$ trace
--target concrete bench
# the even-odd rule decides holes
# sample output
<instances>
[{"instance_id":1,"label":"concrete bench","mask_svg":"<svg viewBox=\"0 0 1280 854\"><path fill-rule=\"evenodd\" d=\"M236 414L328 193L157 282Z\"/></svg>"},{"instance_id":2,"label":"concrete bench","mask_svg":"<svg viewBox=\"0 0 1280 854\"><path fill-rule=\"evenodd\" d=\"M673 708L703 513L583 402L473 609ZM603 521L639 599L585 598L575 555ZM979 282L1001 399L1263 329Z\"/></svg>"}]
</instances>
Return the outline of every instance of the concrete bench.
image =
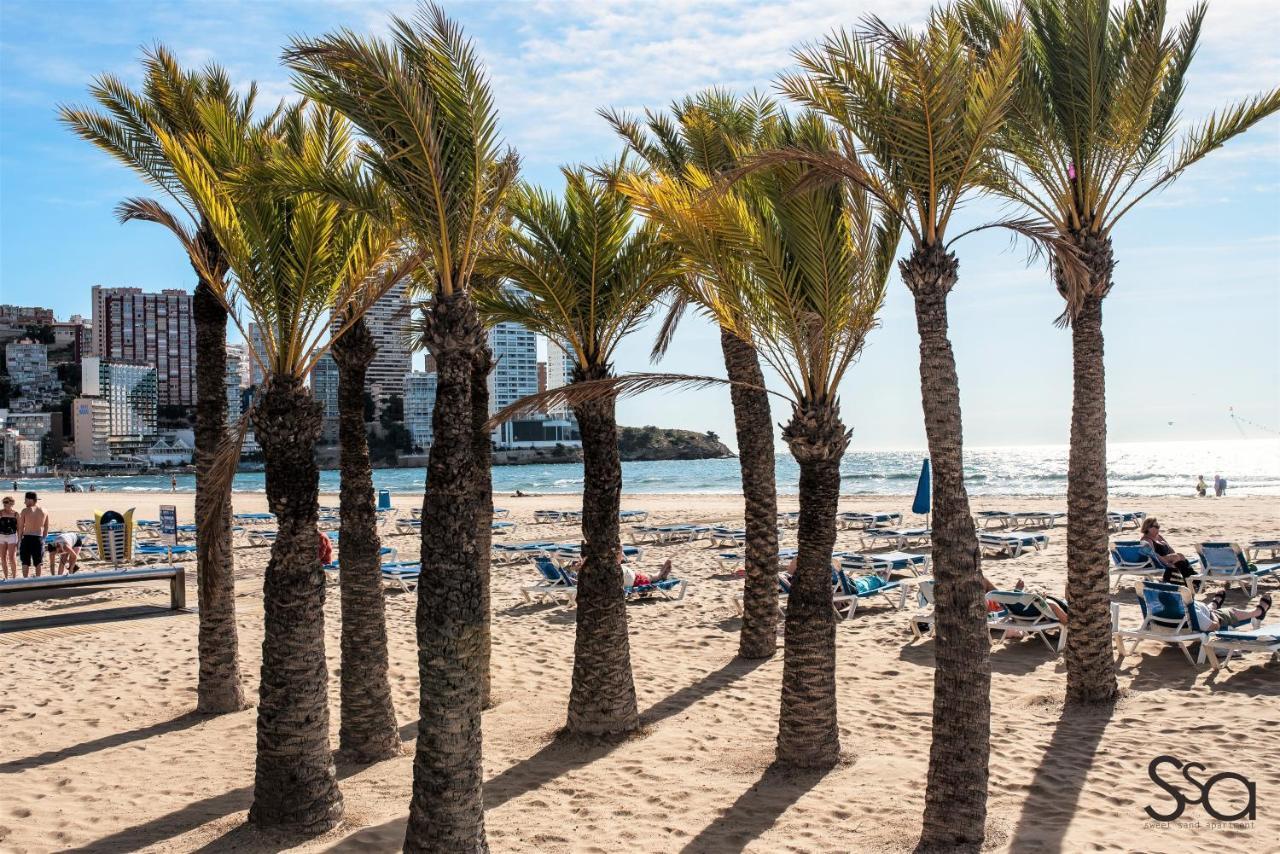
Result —
<instances>
[{"instance_id":1,"label":"concrete bench","mask_svg":"<svg viewBox=\"0 0 1280 854\"><path fill-rule=\"evenodd\" d=\"M22 578L0 581L0 593L94 586L102 586L133 582L156 580L169 580L172 610L185 610L185 570L178 566L165 567L141 567L124 571L80 572L71 574Z\"/></svg>"}]
</instances>

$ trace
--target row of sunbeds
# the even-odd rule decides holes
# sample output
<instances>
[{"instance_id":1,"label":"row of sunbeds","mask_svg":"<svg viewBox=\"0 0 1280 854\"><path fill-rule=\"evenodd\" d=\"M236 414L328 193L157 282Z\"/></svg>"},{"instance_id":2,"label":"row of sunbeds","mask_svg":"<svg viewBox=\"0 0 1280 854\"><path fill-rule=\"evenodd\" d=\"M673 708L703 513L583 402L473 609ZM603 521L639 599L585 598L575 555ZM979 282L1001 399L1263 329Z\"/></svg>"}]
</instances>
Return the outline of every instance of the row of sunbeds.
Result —
<instances>
[{"instance_id":1,"label":"row of sunbeds","mask_svg":"<svg viewBox=\"0 0 1280 854\"><path fill-rule=\"evenodd\" d=\"M1256 596L1260 581L1270 578L1280 578L1280 560L1262 564L1253 561L1265 551L1274 559L1280 551L1280 540L1257 540L1244 547L1232 542L1222 541L1203 542L1195 546L1196 557L1188 557L1188 562L1200 568L1191 578L1195 580L1224 582L1228 588L1236 583L1247 589L1250 597ZM1126 576L1147 579L1164 576L1165 569L1147 542L1139 541L1115 541L1111 547L1112 575L1118 583Z\"/></svg>"}]
</instances>

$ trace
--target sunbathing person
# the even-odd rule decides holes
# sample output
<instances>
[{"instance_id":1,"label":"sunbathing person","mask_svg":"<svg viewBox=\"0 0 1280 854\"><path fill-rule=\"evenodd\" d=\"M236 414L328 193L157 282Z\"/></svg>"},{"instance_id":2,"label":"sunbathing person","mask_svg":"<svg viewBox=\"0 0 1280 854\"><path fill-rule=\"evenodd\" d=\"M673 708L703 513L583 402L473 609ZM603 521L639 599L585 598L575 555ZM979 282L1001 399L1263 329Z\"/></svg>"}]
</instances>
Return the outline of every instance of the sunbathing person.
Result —
<instances>
[{"instance_id":1,"label":"sunbathing person","mask_svg":"<svg viewBox=\"0 0 1280 854\"><path fill-rule=\"evenodd\" d=\"M1160 533L1161 525L1156 517L1147 517L1141 524L1142 541L1150 545L1158 561L1166 569L1162 578L1162 583L1174 583L1187 584L1189 577L1196 572L1184 555L1175 551Z\"/></svg>"},{"instance_id":2,"label":"sunbathing person","mask_svg":"<svg viewBox=\"0 0 1280 854\"><path fill-rule=\"evenodd\" d=\"M1227 591L1223 589L1216 592L1203 603L1193 601L1192 604L1201 630L1209 632L1227 629L1252 620L1263 621L1272 604L1272 597L1270 593L1265 594L1260 598L1258 606L1250 609L1223 609Z\"/></svg>"},{"instance_id":3,"label":"sunbathing person","mask_svg":"<svg viewBox=\"0 0 1280 854\"><path fill-rule=\"evenodd\" d=\"M667 559L661 567L657 575L652 576L632 570L623 563L622 567L624 588L645 586L663 581L669 577L673 567L671 559Z\"/></svg>"},{"instance_id":4,"label":"sunbathing person","mask_svg":"<svg viewBox=\"0 0 1280 854\"><path fill-rule=\"evenodd\" d=\"M1033 588L1030 592L1034 593L1044 598L1056 620L1063 625L1067 625L1069 613L1066 601L1048 594L1042 590ZM981 576L985 592L990 592L997 589L989 579L984 574ZM999 603L988 601L988 611L1004 611L1004 606ZM1024 580L1019 578L1012 590L1020 592L1027 589Z\"/></svg>"}]
</instances>

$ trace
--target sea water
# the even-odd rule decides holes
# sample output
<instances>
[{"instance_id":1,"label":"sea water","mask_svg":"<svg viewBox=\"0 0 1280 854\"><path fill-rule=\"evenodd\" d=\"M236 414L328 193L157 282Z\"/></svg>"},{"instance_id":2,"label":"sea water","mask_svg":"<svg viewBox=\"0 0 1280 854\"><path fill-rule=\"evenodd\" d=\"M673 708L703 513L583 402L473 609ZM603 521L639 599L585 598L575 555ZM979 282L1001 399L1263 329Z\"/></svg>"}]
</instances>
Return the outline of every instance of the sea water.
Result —
<instances>
[{"instance_id":1,"label":"sea water","mask_svg":"<svg viewBox=\"0 0 1280 854\"><path fill-rule=\"evenodd\" d=\"M1211 488L1215 473L1228 478L1228 495L1280 495L1280 439L1222 441L1115 443L1108 447L1109 491L1115 496L1193 495L1197 476L1202 475ZM997 448L968 448L965 454L966 484L971 495L1065 496L1069 448L1065 446L1023 446ZM623 462L623 491L630 493L688 493L735 494L741 491L738 459L714 460ZM850 450L841 465L843 495L913 495L924 450ZM495 492L581 493L583 473L581 464L536 464L493 467L493 485ZM98 491L169 491L169 475L76 478L85 489L92 483ZM397 493L422 493L426 482L423 468L374 470L374 487ZM793 458L780 449L775 469L779 493L796 493L800 470ZM260 471L238 473L232 489L242 492L263 492L265 476ZM19 490L61 491L61 482L53 479L18 478ZM338 492L339 473L328 469L320 474L320 491ZM177 476L179 492L194 491L194 476L185 473Z\"/></svg>"}]
</instances>

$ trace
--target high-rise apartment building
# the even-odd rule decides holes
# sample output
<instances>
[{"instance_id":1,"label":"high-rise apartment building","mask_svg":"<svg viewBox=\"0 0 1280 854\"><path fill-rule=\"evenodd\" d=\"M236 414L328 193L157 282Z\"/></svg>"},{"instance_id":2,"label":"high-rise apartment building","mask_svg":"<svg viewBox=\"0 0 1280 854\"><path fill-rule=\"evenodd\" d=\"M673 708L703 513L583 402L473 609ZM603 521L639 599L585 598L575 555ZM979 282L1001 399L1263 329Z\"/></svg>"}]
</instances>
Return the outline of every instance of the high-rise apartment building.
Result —
<instances>
[{"instance_id":1,"label":"high-rise apartment building","mask_svg":"<svg viewBox=\"0 0 1280 854\"><path fill-rule=\"evenodd\" d=\"M85 398L99 398L106 402L106 443L112 456L144 453L155 437L158 399L157 371L150 365L105 361L98 357L87 357L82 362L82 397L77 404ZM77 435L77 453L79 453L80 441Z\"/></svg>"},{"instance_id":2,"label":"high-rise apartment building","mask_svg":"<svg viewBox=\"0 0 1280 854\"><path fill-rule=\"evenodd\" d=\"M195 402L195 333L192 315L192 295L180 289L166 289L158 293L145 293L137 288L109 288L94 286L92 292L94 349L97 356L109 362L149 365L155 370L159 405L192 406Z\"/></svg>"},{"instance_id":3,"label":"high-rise apartment building","mask_svg":"<svg viewBox=\"0 0 1280 854\"><path fill-rule=\"evenodd\" d=\"M310 382L313 397L323 405L322 433L320 441L325 444L332 444L338 442L339 418L338 385L339 380L337 363L329 353L325 353L316 363L311 373Z\"/></svg>"},{"instance_id":4,"label":"high-rise apartment building","mask_svg":"<svg viewBox=\"0 0 1280 854\"><path fill-rule=\"evenodd\" d=\"M548 338L547 351L545 389L549 391L570 384L573 380L573 372L576 366L575 357L559 342ZM569 413L565 407L555 407L547 414L553 416L562 418L567 417Z\"/></svg>"},{"instance_id":5,"label":"high-rise apartment building","mask_svg":"<svg viewBox=\"0 0 1280 854\"><path fill-rule=\"evenodd\" d=\"M380 299L369 308L364 318L377 348L377 354L366 372L366 390L372 395L380 411L388 398L402 393L404 377L412 368L408 337L411 304L407 295L408 280L403 280L395 285Z\"/></svg>"},{"instance_id":6,"label":"high-rise apartment building","mask_svg":"<svg viewBox=\"0 0 1280 854\"><path fill-rule=\"evenodd\" d=\"M438 374L434 372L415 371L404 374L403 381L404 423L411 436L415 451L428 449L433 442L432 419L436 399Z\"/></svg>"},{"instance_id":7,"label":"high-rise apartment building","mask_svg":"<svg viewBox=\"0 0 1280 854\"><path fill-rule=\"evenodd\" d=\"M259 389L263 384L265 379L262 364L266 357L261 328L257 323L249 323L247 328L248 342L254 353L249 355L249 386Z\"/></svg>"},{"instance_id":8,"label":"high-rise apartment building","mask_svg":"<svg viewBox=\"0 0 1280 854\"><path fill-rule=\"evenodd\" d=\"M61 399L61 384L49 367L46 344L28 339L22 339L5 344L5 359L13 396L10 404L15 410L36 411L43 407L59 403Z\"/></svg>"},{"instance_id":9,"label":"high-rise apartment building","mask_svg":"<svg viewBox=\"0 0 1280 854\"><path fill-rule=\"evenodd\" d=\"M227 423L232 426L239 418L242 413L242 398L241 389L242 373L241 369L242 357L240 352L232 349L233 345L228 345L227 351L225 381L228 407L227 416Z\"/></svg>"},{"instance_id":10,"label":"high-rise apartment building","mask_svg":"<svg viewBox=\"0 0 1280 854\"><path fill-rule=\"evenodd\" d=\"M110 460L110 450L108 442L110 426L109 402L100 397L81 397L74 401L72 407L72 425L74 441L74 455L82 463L101 463Z\"/></svg>"}]
</instances>

